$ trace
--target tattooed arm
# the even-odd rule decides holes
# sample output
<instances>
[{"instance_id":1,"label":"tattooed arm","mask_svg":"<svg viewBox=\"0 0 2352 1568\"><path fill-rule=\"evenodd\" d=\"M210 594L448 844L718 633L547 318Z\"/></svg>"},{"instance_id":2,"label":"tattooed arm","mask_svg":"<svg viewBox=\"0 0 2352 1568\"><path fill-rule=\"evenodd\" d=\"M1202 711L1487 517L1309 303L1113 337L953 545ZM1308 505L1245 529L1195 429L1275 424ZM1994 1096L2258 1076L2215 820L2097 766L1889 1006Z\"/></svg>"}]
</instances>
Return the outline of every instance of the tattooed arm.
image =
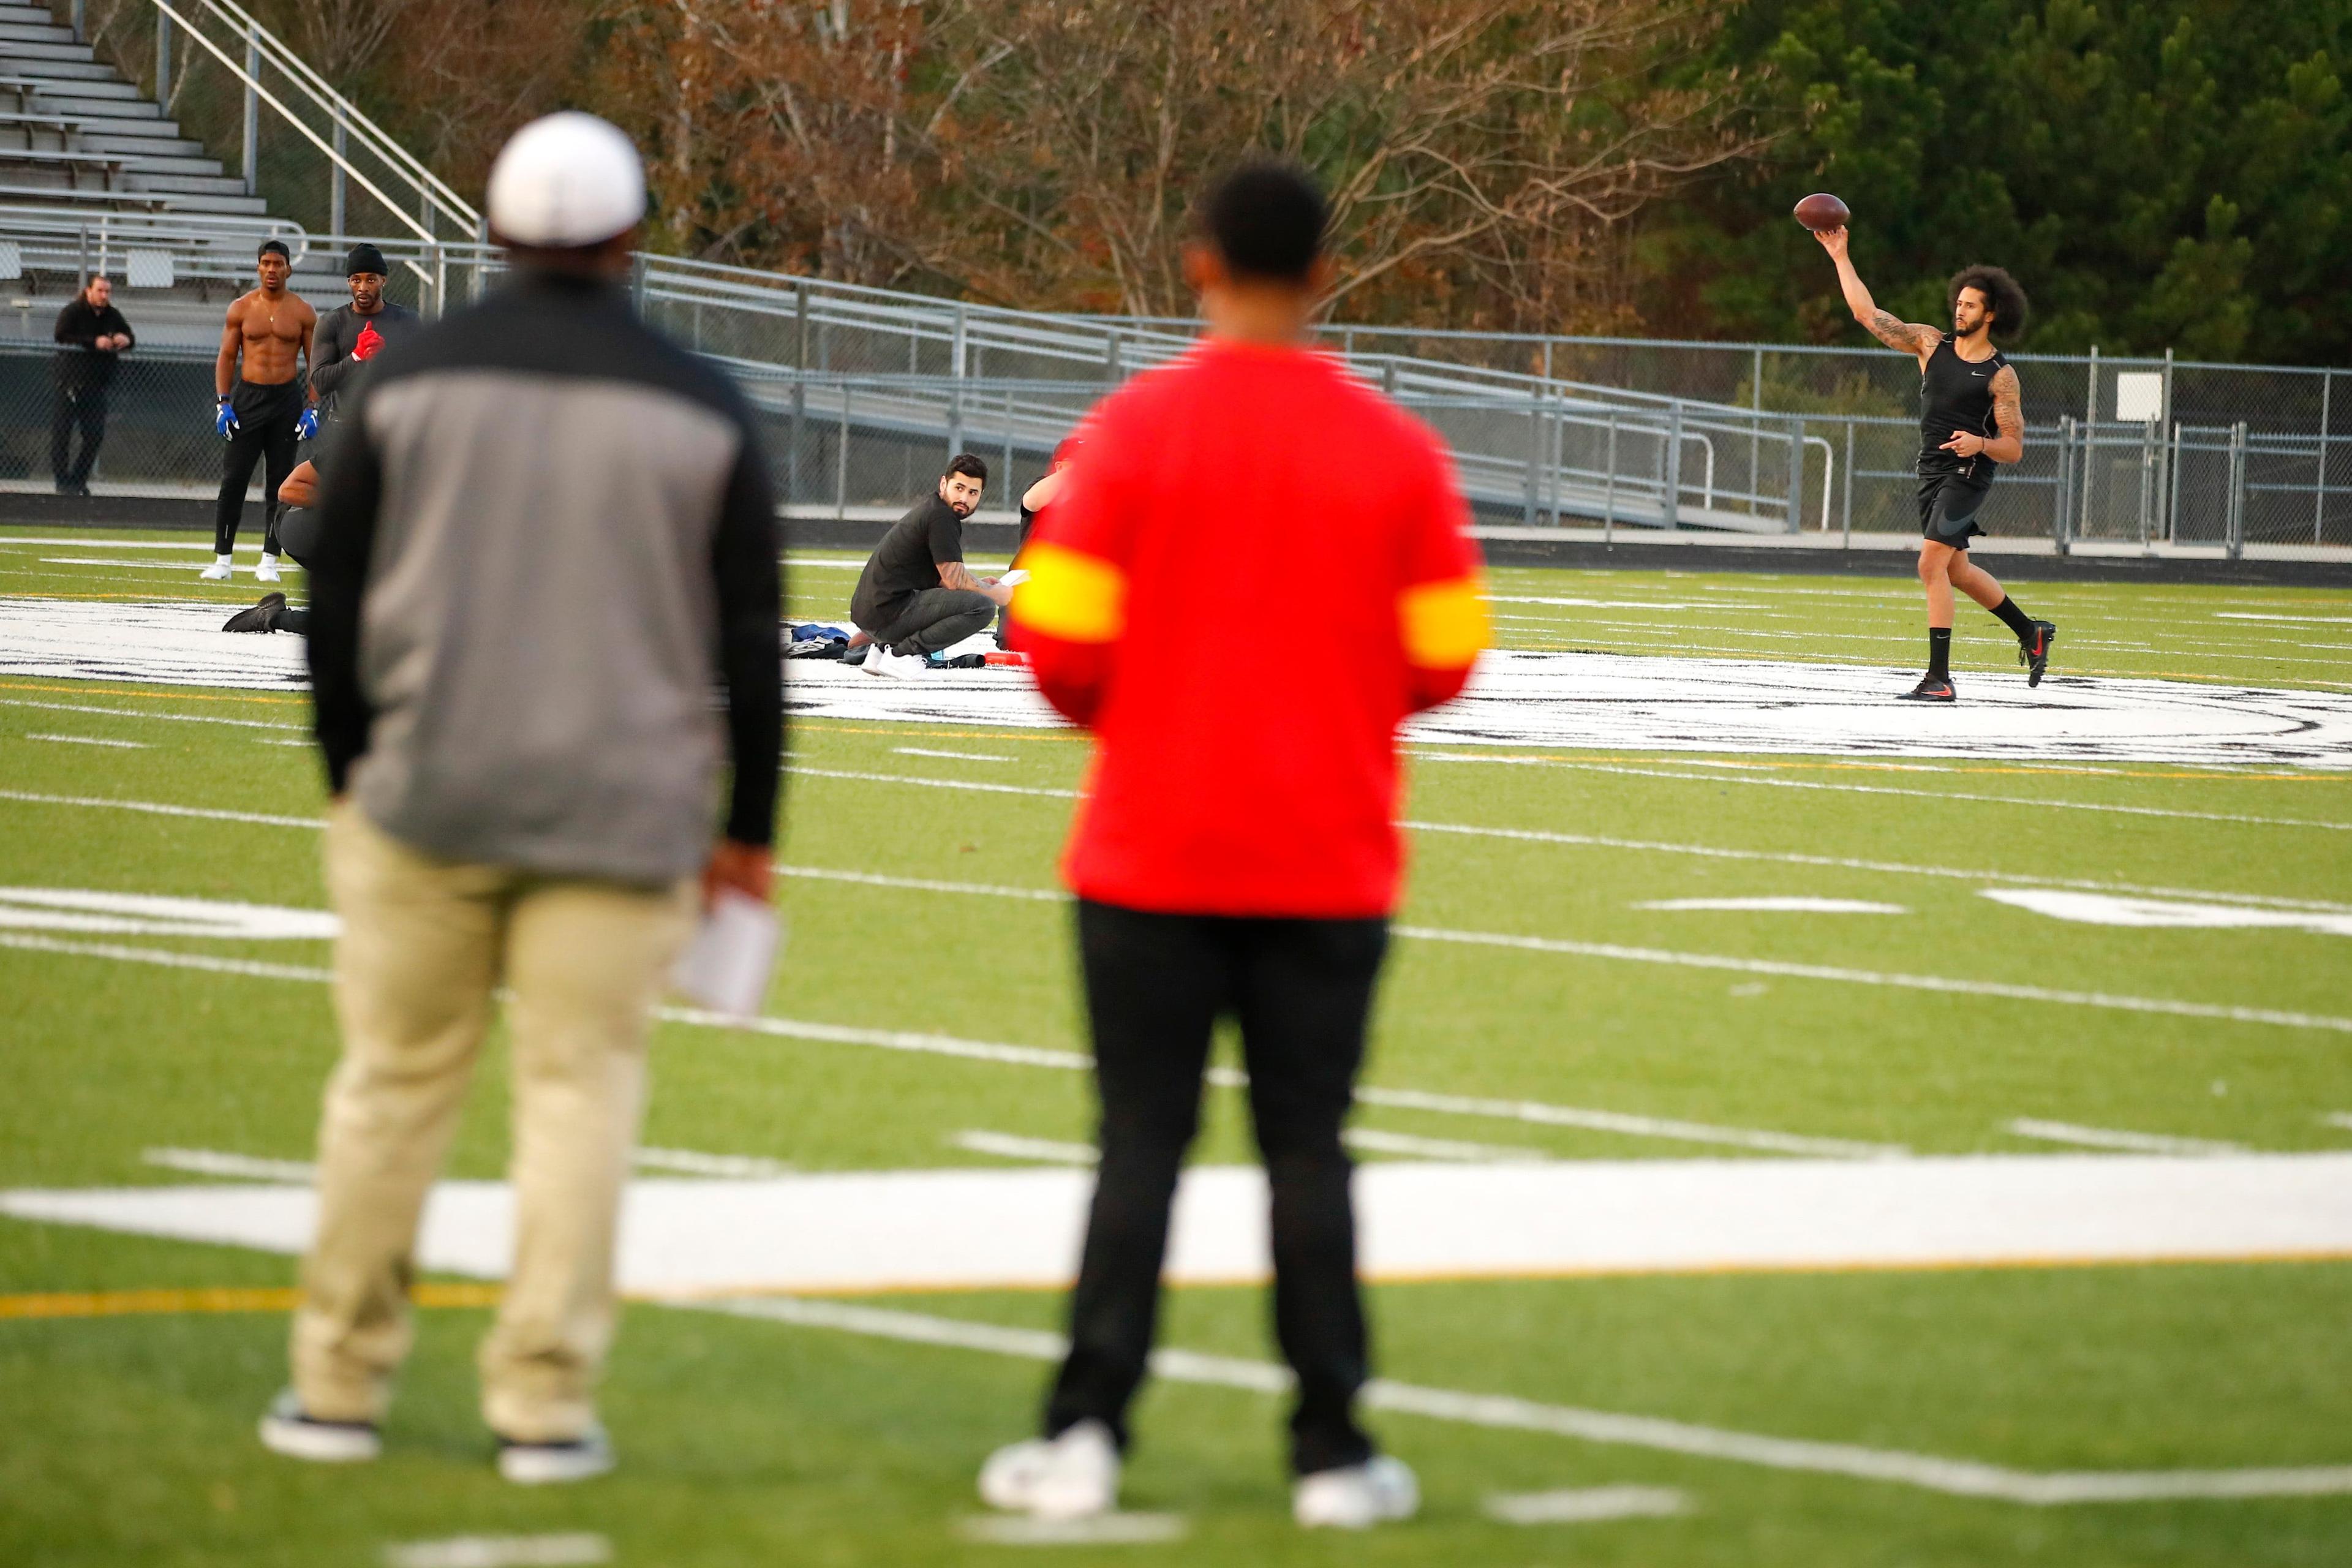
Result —
<instances>
[{"instance_id":1,"label":"tattooed arm","mask_svg":"<svg viewBox=\"0 0 2352 1568\"><path fill-rule=\"evenodd\" d=\"M1943 335L1937 328L1902 321L1891 312L1879 309L1856 272L1847 253L1848 232L1841 228L1816 232L1816 236L1835 264L1843 294L1856 321L1883 342L1891 347L1915 354L1923 368Z\"/></svg>"},{"instance_id":2,"label":"tattooed arm","mask_svg":"<svg viewBox=\"0 0 2352 1568\"><path fill-rule=\"evenodd\" d=\"M2005 365L1993 377L1989 387L1993 402L1998 437L1990 438L1957 430L1942 448L1964 458L1980 455L2000 465L2019 462L2023 453L2023 428L2021 383L2013 367Z\"/></svg>"}]
</instances>

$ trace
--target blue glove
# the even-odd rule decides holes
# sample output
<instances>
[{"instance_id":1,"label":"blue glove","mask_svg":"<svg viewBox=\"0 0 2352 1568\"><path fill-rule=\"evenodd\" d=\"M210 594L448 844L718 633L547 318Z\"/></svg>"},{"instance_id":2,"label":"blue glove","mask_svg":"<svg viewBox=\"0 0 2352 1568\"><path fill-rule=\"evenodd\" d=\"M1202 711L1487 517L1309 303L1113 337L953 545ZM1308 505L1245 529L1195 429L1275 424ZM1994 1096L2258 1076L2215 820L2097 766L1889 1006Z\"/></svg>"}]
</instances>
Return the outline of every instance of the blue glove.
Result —
<instances>
[{"instance_id":1,"label":"blue glove","mask_svg":"<svg viewBox=\"0 0 2352 1568\"><path fill-rule=\"evenodd\" d=\"M298 441L309 441L317 437L319 424L315 406L306 405L296 424L295 432Z\"/></svg>"},{"instance_id":2,"label":"blue glove","mask_svg":"<svg viewBox=\"0 0 2352 1568\"><path fill-rule=\"evenodd\" d=\"M240 429L240 423L226 398L218 398L216 402L215 425L216 433L224 439L231 438Z\"/></svg>"}]
</instances>

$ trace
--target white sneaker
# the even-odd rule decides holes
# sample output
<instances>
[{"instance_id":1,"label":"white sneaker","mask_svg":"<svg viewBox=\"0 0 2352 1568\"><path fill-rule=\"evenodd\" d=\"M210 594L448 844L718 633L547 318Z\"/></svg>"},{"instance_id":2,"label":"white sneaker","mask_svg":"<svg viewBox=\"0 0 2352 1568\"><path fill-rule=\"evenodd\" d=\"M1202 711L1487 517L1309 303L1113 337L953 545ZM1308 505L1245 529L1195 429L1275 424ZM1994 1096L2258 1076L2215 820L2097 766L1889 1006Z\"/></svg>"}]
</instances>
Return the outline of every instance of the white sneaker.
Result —
<instances>
[{"instance_id":1,"label":"white sneaker","mask_svg":"<svg viewBox=\"0 0 2352 1568\"><path fill-rule=\"evenodd\" d=\"M258 1435L265 1447L280 1455L321 1463L346 1463L373 1460L379 1457L382 1446L378 1428L372 1423L320 1421L305 1414L294 1391L287 1389L278 1395L258 1423Z\"/></svg>"},{"instance_id":2,"label":"white sneaker","mask_svg":"<svg viewBox=\"0 0 2352 1568\"><path fill-rule=\"evenodd\" d=\"M983 1465L978 1482L979 1496L991 1507L1047 1520L1074 1520L1107 1513L1116 1507L1120 1468L1120 1456L1107 1426L1092 1419L1080 1422L1053 1439L1032 1439L998 1449Z\"/></svg>"},{"instance_id":3,"label":"white sneaker","mask_svg":"<svg viewBox=\"0 0 2352 1568\"><path fill-rule=\"evenodd\" d=\"M602 1426L593 1426L580 1438L560 1442L529 1443L499 1438L498 1467L502 1478L516 1484L535 1485L577 1482L609 1472L616 1465L616 1455Z\"/></svg>"},{"instance_id":4,"label":"white sneaker","mask_svg":"<svg viewBox=\"0 0 2352 1568\"><path fill-rule=\"evenodd\" d=\"M232 556L219 553L212 564L204 570L200 575L203 580L215 581L226 581L232 575Z\"/></svg>"},{"instance_id":5,"label":"white sneaker","mask_svg":"<svg viewBox=\"0 0 2352 1568\"><path fill-rule=\"evenodd\" d=\"M278 556L265 552L260 557L255 572L255 578L259 582L273 583L280 581Z\"/></svg>"},{"instance_id":6,"label":"white sneaker","mask_svg":"<svg viewBox=\"0 0 2352 1568\"><path fill-rule=\"evenodd\" d=\"M868 674L901 679L912 679L929 671L929 661L920 655L895 653L878 645L870 647L861 668Z\"/></svg>"},{"instance_id":7,"label":"white sneaker","mask_svg":"<svg viewBox=\"0 0 2352 1568\"><path fill-rule=\"evenodd\" d=\"M1380 1455L1360 1465L1322 1471L1298 1479L1294 1489L1294 1519L1301 1527L1363 1530L1379 1523L1406 1520L1417 1512L1419 1501L1418 1481L1410 1468L1394 1457Z\"/></svg>"}]
</instances>

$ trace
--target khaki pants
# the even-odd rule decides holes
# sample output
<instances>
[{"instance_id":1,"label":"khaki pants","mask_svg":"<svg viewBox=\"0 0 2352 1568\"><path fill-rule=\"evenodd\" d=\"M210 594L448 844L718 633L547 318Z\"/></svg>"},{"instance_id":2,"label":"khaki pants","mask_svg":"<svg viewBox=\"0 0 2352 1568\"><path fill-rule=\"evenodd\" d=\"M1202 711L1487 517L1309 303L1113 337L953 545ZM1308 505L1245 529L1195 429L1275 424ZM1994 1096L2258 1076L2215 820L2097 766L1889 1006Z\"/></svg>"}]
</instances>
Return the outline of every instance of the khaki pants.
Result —
<instances>
[{"instance_id":1,"label":"khaki pants","mask_svg":"<svg viewBox=\"0 0 2352 1568\"><path fill-rule=\"evenodd\" d=\"M305 1263L292 1339L294 1384L306 1413L328 1420L377 1420L411 1337L405 1296L421 1207L454 1131L497 986L511 987L515 1258L501 1308L478 1356L485 1418L496 1433L518 1441L568 1441L593 1422L593 1390L614 1326L614 1247L618 1204L643 1106L649 1013L694 916L693 884L650 889L438 860L406 847L346 804L332 814L325 840L328 888L344 927L335 955L335 998L345 1049L326 1092L320 1136L319 1231Z\"/></svg>"}]
</instances>

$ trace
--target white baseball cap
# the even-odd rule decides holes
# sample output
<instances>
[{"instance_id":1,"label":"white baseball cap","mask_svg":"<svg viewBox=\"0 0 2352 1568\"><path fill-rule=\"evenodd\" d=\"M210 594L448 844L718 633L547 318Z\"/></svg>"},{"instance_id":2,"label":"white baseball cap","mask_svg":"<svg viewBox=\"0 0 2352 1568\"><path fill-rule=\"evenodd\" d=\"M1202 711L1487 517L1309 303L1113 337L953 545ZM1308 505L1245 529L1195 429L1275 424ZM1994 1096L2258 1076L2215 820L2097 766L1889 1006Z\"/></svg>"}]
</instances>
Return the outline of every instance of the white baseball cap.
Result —
<instances>
[{"instance_id":1,"label":"white baseball cap","mask_svg":"<svg viewBox=\"0 0 2352 1568\"><path fill-rule=\"evenodd\" d=\"M642 163L635 146L618 128L593 114L563 110L528 123L507 142L494 163L488 184L488 223L497 236L511 243L555 248L591 246L609 240L635 226L646 214L646 192Z\"/></svg>"}]
</instances>

